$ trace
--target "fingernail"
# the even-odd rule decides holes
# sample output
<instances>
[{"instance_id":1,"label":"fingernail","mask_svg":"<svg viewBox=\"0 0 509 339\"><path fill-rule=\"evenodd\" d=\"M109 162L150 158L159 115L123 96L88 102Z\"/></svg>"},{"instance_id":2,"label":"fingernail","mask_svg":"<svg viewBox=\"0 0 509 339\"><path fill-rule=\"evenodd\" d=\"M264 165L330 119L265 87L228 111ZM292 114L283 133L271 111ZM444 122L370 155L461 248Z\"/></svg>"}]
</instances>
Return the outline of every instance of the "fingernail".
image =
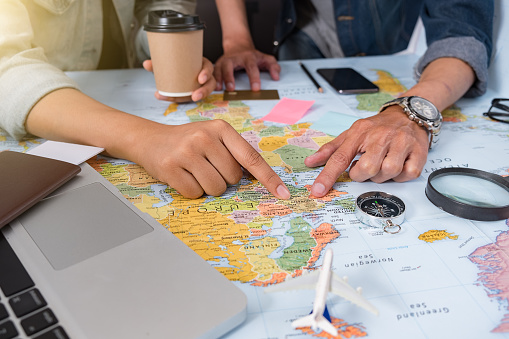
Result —
<instances>
[{"instance_id":1,"label":"fingernail","mask_svg":"<svg viewBox=\"0 0 509 339\"><path fill-rule=\"evenodd\" d=\"M204 84L207 82L208 78L206 74L202 76L201 81L201 82L199 83Z\"/></svg>"},{"instance_id":2,"label":"fingernail","mask_svg":"<svg viewBox=\"0 0 509 339\"><path fill-rule=\"evenodd\" d=\"M222 88L222 83L218 82L216 82L216 90L221 90Z\"/></svg>"},{"instance_id":3,"label":"fingernail","mask_svg":"<svg viewBox=\"0 0 509 339\"><path fill-rule=\"evenodd\" d=\"M318 156L319 155L318 151L313 154L310 155L305 158L304 162L306 166L314 167L318 164L320 159Z\"/></svg>"},{"instance_id":4,"label":"fingernail","mask_svg":"<svg viewBox=\"0 0 509 339\"><path fill-rule=\"evenodd\" d=\"M323 184L319 183L314 183L311 189L311 193L313 196L320 197L324 196L326 192L325 187Z\"/></svg>"},{"instance_id":5,"label":"fingernail","mask_svg":"<svg viewBox=\"0 0 509 339\"><path fill-rule=\"evenodd\" d=\"M305 159L311 159L312 160L315 156L316 158L317 153L313 153L315 154L312 154L306 157Z\"/></svg>"},{"instance_id":6,"label":"fingernail","mask_svg":"<svg viewBox=\"0 0 509 339\"><path fill-rule=\"evenodd\" d=\"M234 84L232 82L228 82L226 85L227 90L229 91L233 91L234 89Z\"/></svg>"},{"instance_id":7,"label":"fingernail","mask_svg":"<svg viewBox=\"0 0 509 339\"><path fill-rule=\"evenodd\" d=\"M261 87L260 83L255 83L257 82L253 83L252 83L251 87L253 91L259 91Z\"/></svg>"},{"instance_id":8,"label":"fingernail","mask_svg":"<svg viewBox=\"0 0 509 339\"><path fill-rule=\"evenodd\" d=\"M285 185L279 185L276 190L277 193L279 198L281 199L285 199L285 200L290 198L290 193L288 189Z\"/></svg>"},{"instance_id":9,"label":"fingernail","mask_svg":"<svg viewBox=\"0 0 509 339\"><path fill-rule=\"evenodd\" d=\"M195 94L194 101L198 101L202 99L203 95L200 91L196 96Z\"/></svg>"}]
</instances>

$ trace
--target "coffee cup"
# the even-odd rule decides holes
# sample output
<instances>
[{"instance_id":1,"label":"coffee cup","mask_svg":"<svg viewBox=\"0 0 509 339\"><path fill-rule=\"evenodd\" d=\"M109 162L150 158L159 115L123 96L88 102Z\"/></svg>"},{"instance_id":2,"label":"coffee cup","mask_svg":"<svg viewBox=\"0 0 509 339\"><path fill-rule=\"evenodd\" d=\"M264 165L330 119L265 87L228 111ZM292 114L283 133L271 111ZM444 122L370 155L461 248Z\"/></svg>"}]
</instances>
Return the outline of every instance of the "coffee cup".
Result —
<instances>
[{"instance_id":1,"label":"coffee cup","mask_svg":"<svg viewBox=\"0 0 509 339\"><path fill-rule=\"evenodd\" d=\"M197 15L189 15L170 10L159 10L149 12L148 21L143 27L147 34L157 91L162 95L169 97L178 97L182 100L189 99L193 91L199 88L198 76L202 68L203 44L203 31L205 27Z\"/></svg>"}]
</instances>

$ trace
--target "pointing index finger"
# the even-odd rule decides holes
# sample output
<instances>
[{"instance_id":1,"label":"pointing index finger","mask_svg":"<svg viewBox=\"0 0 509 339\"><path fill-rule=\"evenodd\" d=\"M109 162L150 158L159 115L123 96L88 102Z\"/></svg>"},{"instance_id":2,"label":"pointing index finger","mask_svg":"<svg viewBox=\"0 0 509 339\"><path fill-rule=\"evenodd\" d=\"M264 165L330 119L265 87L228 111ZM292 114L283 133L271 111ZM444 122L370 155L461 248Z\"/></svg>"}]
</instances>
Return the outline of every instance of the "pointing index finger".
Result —
<instances>
[{"instance_id":1,"label":"pointing index finger","mask_svg":"<svg viewBox=\"0 0 509 339\"><path fill-rule=\"evenodd\" d=\"M223 142L233 156L239 163L243 167L262 183L273 195L280 199L290 199L290 192L282 180L266 162L260 154L241 136L236 132L232 130L232 133L226 133L223 137Z\"/></svg>"},{"instance_id":2,"label":"pointing index finger","mask_svg":"<svg viewBox=\"0 0 509 339\"><path fill-rule=\"evenodd\" d=\"M348 168L358 152L357 147L356 147L345 142L340 146L337 149L330 157L327 161L324 168L315 180L311 189L311 194L316 197L321 197L326 195L341 174Z\"/></svg>"}]
</instances>

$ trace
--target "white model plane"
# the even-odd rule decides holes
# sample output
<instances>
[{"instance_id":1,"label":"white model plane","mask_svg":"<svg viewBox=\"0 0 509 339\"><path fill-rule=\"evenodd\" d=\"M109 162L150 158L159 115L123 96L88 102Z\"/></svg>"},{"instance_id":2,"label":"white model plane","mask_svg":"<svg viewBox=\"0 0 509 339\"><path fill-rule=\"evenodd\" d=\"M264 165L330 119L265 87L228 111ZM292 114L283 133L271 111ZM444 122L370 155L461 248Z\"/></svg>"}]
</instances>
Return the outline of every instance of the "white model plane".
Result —
<instances>
[{"instance_id":1,"label":"white model plane","mask_svg":"<svg viewBox=\"0 0 509 339\"><path fill-rule=\"evenodd\" d=\"M270 292L300 289L311 289L316 288L316 293L311 314L295 320L291 323L294 328L310 326L317 333L323 330L334 336L338 335L337 329L324 317L324 313L326 306L326 299L329 292L336 294L365 309L377 315L379 311L360 294L362 290L359 286L356 290L347 283L347 277L339 278L332 270L332 262L333 254L331 249L328 249L325 254L323 264L321 270L317 270L310 273L302 275L298 277L289 279L282 283L265 288L265 292Z\"/></svg>"}]
</instances>

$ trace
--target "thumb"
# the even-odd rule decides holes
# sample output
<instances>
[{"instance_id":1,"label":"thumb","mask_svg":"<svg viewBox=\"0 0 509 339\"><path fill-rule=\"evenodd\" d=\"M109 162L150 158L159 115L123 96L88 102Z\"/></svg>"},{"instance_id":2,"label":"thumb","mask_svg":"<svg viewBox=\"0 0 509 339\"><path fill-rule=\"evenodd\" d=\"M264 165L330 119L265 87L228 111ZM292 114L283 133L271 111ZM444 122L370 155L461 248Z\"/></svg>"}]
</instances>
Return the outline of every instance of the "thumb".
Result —
<instances>
[{"instance_id":1,"label":"thumb","mask_svg":"<svg viewBox=\"0 0 509 339\"><path fill-rule=\"evenodd\" d=\"M148 71L151 72L153 72L153 66L151 60L145 60L143 63L143 68Z\"/></svg>"}]
</instances>

